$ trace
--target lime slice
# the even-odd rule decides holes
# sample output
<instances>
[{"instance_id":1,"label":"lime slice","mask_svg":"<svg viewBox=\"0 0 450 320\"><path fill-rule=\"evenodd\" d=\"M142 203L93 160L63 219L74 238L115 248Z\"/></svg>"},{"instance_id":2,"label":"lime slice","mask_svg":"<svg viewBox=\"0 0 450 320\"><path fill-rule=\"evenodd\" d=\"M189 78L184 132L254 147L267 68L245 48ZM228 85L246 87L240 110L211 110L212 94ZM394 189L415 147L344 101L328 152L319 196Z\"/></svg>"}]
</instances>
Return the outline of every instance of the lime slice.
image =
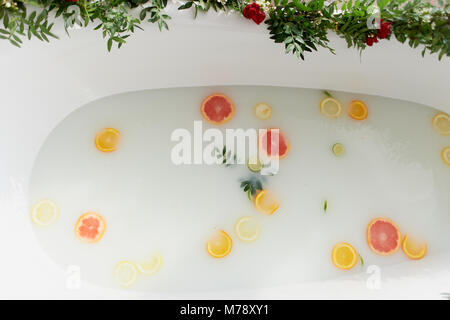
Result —
<instances>
[{"instance_id":1,"label":"lime slice","mask_svg":"<svg viewBox=\"0 0 450 320\"><path fill-rule=\"evenodd\" d=\"M138 269L142 274L147 275L151 275L156 273L160 269L162 261L160 254L157 254L150 257L144 261L136 265Z\"/></svg>"},{"instance_id":2,"label":"lime slice","mask_svg":"<svg viewBox=\"0 0 450 320\"><path fill-rule=\"evenodd\" d=\"M343 156L345 153L345 147L340 143L336 143L332 146L332 150L333 154L339 157L339 156Z\"/></svg>"},{"instance_id":3,"label":"lime slice","mask_svg":"<svg viewBox=\"0 0 450 320\"><path fill-rule=\"evenodd\" d=\"M133 285L136 281L137 280L138 272L136 265L132 262L128 261L122 261L117 264L114 270L114 275L116 280L119 284L120 285L124 287L129 287Z\"/></svg>"},{"instance_id":4,"label":"lime slice","mask_svg":"<svg viewBox=\"0 0 450 320\"><path fill-rule=\"evenodd\" d=\"M41 200L34 205L32 209L31 218L34 223L40 226L46 226L52 223L57 219L59 211L57 205L53 201L49 200Z\"/></svg>"},{"instance_id":5,"label":"lime slice","mask_svg":"<svg viewBox=\"0 0 450 320\"><path fill-rule=\"evenodd\" d=\"M249 170L255 173L260 172L263 166L263 165L259 158L255 157L250 157L247 163L247 166Z\"/></svg>"}]
</instances>

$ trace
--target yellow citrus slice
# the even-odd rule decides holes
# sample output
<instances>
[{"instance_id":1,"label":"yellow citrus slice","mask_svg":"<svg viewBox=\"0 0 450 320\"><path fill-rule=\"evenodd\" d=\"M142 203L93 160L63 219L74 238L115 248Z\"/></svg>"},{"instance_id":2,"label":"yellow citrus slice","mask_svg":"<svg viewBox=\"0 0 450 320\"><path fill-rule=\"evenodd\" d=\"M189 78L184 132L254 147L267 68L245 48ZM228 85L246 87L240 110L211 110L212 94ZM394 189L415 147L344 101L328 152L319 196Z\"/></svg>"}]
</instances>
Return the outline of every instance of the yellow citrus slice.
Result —
<instances>
[{"instance_id":1,"label":"yellow citrus slice","mask_svg":"<svg viewBox=\"0 0 450 320\"><path fill-rule=\"evenodd\" d=\"M427 252L427 244L423 242L416 239L412 238L407 234L406 234L403 239L402 245L402 249L405 254L410 258L416 260L423 258Z\"/></svg>"},{"instance_id":2,"label":"yellow citrus slice","mask_svg":"<svg viewBox=\"0 0 450 320\"><path fill-rule=\"evenodd\" d=\"M46 226L52 223L57 219L59 212L57 205L53 201L49 200L41 200L34 205L32 209L31 215L32 221L36 224L40 226Z\"/></svg>"},{"instance_id":3,"label":"yellow citrus slice","mask_svg":"<svg viewBox=\"0 0 450 320\"><path fill-rule=\"evenodd\" d=\"M279 207L279 203L276 197L270 191L266 190L261 190L255 197L254 202L255 208L259 210L261 212L269 215L274 213Z\"/></svg>"},{"instance_id":4,"label":"yellow citrus slice","mask_svg":"<svg viewBox=\"0 0 450 320\"><path fill-rule=\"evenodd\" d=\"M224 231L223 230L219 230L215 232L215 234L207 241L206 245L207 251L212 257L217 258L222 258L226 256L231 252L232 246L232 240L230 236Z\"/></svg>"},{"instance_id":5,"label":"yellow citrus slice","mask_svg":"<svg viewBox=\"0 0 450 320\"><path fill-rule=\"evenodd\" d=\"M320 101L320 112L324 115L331 118L336 118L340 116L342 112L342 106L341 102L334 98L330 97L327 97Z\"/></svg>"},{"instance_id":6,"label":"yellow citrus slice","mask_svg":"<svg viewBox=\"0 0 450 320\"><path fill-rule=\"evenodd\" d=\"M343 156L345 153L345 147L340 143L335 143L332 147L332 151L334 155L339 156Z\"/></svg>"},{"instance_id":7,"label":"yellow citrus slice","mask_svg":"<svg viewBox=\"0 0 450 320\"><path fill-rule=\"evenodd\" d=\"M259 104L255 105L254 110L255 115L258 119L265 120L269 119L272 115L272 110L271 106L265 103L257 103Z\"/></svg>"},{"instance_id":8,"label":"yellow citrus slice","mask_svg":"<svg viewBox=\"0 0 450 320\"><path fill-rule=\"evenodd\" d=\"M450 117L448 114L442 113L438 113L433 117L432 122L432 123L434 127L440 134L445 135L449 135L450 133Z\"/></svg>"},{"instance_id":9,"label":"yellow citrus slice","mask_svg":"<svg viewBox=\"0 0 450 320\"><path fill-rule=\"evenodd\" d=\"M241 217L237 222L235 226L235 230L240 240L247 242L251 242L256 240L259 236L260 232L260 226L257 220L251 217L245 216L246 217Z\"/></svg>"},{"instance_id":10,"label":"yellow citrus slice","mask_svg":"<svg viewBox=\"0 0 450 320\"><path fill-rule=\"evenodd\" d=\"M444 163L450 166L450 146L446 146L448 147L444 147L441 152L441 157Z\"/></svg>"},{"instance_id":11,"label":"yellow citrus slice","mask_svg":"<svg viewBox=\"0 0 450 320\"><path fill-rule=\"evenodd\" d=\"M155 254L144 261L136 265L138 269L142 274L147 275L151 275L159 271L160 268L162 263L162 259L160 254Z\"/></svg>"},{"instance_id":12,"label":"yellow citrus slice","mask_svg":"<svg viewBox=\"0 0 450 320\"><path fill-rule=\"evenodd\" d=\"M116 150L120 141L120 133L118 130L111 128L106 128L98 132L95 138L95 144L98 150L102 151L103 152L112 152Z\"/></svg>"},{"instance_id":13,"label":"yellow citrus slice","mask_svg":"<svg viewBox=\"0 0 450 320\"><path fill-rule=\"evenodd\" d=\"M353 246L344 242L342 242L335 245L332 251L332 259L333 263L336 267L340 269L347 270L353 268L357 262L357 253Z\"/></svg>"},{"instance_id":14,"label":"yellow citrus slice","mask_svg":"<svg viewBox=\"0 0 450 320\"><path fill-rule=\"evenodd\" d=\"M138 270L136 266L133 262L129 261L122 261L117 264L114 269L114 276L119 285L123 286L124 287L129 287L133 285L137 280L138 274Z\"/></svg>"},{"instance_id":15,"label":"yellow citrus slice","mask_svg":"<svg viewBox=\"0 0 450 320\"><path fill-rule=\"evenodd\" d=\"M356 120L363 120L367 118L368 116L368 109L365 103L359 100L353 100L350 104L348 110L348 115L352 118Z\"/></svg>"}]
</instances>

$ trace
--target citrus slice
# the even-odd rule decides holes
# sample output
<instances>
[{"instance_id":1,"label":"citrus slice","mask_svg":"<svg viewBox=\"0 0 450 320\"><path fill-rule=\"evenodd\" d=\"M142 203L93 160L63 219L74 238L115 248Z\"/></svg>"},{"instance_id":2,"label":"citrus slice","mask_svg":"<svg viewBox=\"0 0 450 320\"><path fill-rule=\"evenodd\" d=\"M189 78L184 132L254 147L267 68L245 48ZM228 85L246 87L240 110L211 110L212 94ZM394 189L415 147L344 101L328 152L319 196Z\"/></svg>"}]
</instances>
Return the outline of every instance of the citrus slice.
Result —
<instances>
[{"instance_id":1,"label":"citrus slice","mask_svg":"<svg viewBox=\"0 0 450 320\"><path fill-rule=\"evenodd\" d=\"M248 159L247 166L249 170L255 173L260 172L263 166L262 162L256 157L252 157Z\"/></svg>"},{"instance_id":2,"label":"citrus slice","mask_svg":"<svg viewBox=\"0 0 450 320\"><path fill-rule=\"evenodd\" d=\"M36 224L40 226L46 226L52 223L57 219L59 212L57 205L53 201L49 200L41 200L34 205L32 209L31 215L32 221Z\"/></svg>"},{"instance_id":3,"label":"citrus slice","mask_svg":"<svg viewBox=\"0 0 450 320\"><path fill-rule=\"evenodd\" d=\"M356 120L363 120L367 118L368 116L368 109L365 103L359 100L353 100L349 105L348 111L348 115L352 118Z\"/></svg>"},{"instance_id":4,"label":"citrus slice","mask_svg":"<svg viewBox=\"0 0 450 320\"><path fill-rule=\"evenodd\" d=\"M245 216L246 217L241 217L237 222L235 226L235 230L240 240L247 242L252 242L256 240L259 236L260 232L260 226L257 220L251 217Z\"/></svg>"},{"instance_id":5,"label":"citrus slice","mask_svg":"<svg viewBox=\"0 0 450 320\"><path fill-rule=\"evenodd\" d=\"M450 133L450 117L448 114L442 113L438 113L433 117L432 122L432 123L434 127L440 134L445 135L449 135Z\"/></svg>"},{"instance_id":6,"label":"citrus slice","mask_svg":"<svg viewBox=\"0 0 450 320\"><path fill-rule=\"evenodd\" d=\"M444 163L450 166L450 146L446 146L448 147L444 147L441 152L441 157Z\"/></svg>"},{"instance_id":7,"label":"citrus slice","mask_svg":"<svg viewBox=\"0 0 450 320\"><path fill-rule=\"evenodd\" d=\"M159 254L155 254L144 261L136 265L138 269L142 274L147 275L151 275L155 273L160 269L162 261L161 255Z\"/></svg>"},{"instance_id":8,"label":"citrus slice","mask_svg":"<svg viewBox=\"0 0 450 320\"><path fill-rule=\"evenodd\" d=\"M342 106L341 102L334 98L330 97L327 97L320 101L320 112L324 115L330 118L336 118L340 116L342 112Z\"/></svg>"},{"instance_id":9,"label":"citrus slice","mask_svg":"<svg viewBox=\"0 0 450 320\"><path fill-rule=\"evenodd\" d=\"M263 130L260 135L259 144L260 150L266 155L270 157L275 157L284 158L288 154L289 150L289 143L284 134L278 129L272 129Z\"/></svg>"},{"instance_id":10,"label":"citrus slice","mask_svg":"<svg viewBox=\"0 0 450 320\"><path fill-rule=\"evenodd\" d=\"M75 228L75 233L78 238L83 241L90 243L94 243L99 241L102 237L105 231L106 225L104 218L100 214L92 212L87 212L80 216L76 223Z\"/></svg>"},{"instance_id":11,"label":"citrus slice","mask_svg":"<svg viewBox=\"0 0 450 320\"><path fill-rule=\"evenodd\" d=\"M255 115L258 119L262 120L266 120L270 118L272 115L272 110L271 106L265 103L260 103L256 105L255 104L254 111Z\"/></svg>"},{"instance_id":12,"label":"citrus slice","mask_svg":"<svg viewBox=\"0 0 450 320\"><path fill-rule=\"evenodd\" d=\"M111 128L106 128L98 132L95 138L95 144L98 150L102 151L103 152L112 152L116 150L118 146L120 139L120 133L118 130Z\"/></svg>"},{"instance_id":13,"label":"citrus slice","mask_svg":"<svg viewBox=\"0 0 450 320\"><path fill-rule=\"evenodd\" d=\"M345 153L345 147L340 143L335 143L332 147L332 151L334 155L339 156L343 156Z\"/></svg>"},{"instance_id":14,"label":"citrus slice","mask_svg":"<svg viewBox=\"0 0 450 320\"><path fill-rule=\"evenodd\" d=\"M279 203L277 199L270 191L266 190L261 190L255 197L254 202L255 208L259 210L261 212L269 215L274 213L279 207Z\"/></svg>"},{"instance_id":15,"label":"citrus slice","mask_svg":"<svg viewBox=\"0 0 450 320\"><path fill-rule=\"evenodd\" d=\"M403 239L402 245L402 249L405 254L410 258L416 260L423 258L427 252L427 245L426 243L410 237L410 236L406 234Z\"/></svg>"},{"instance_id":16,"label":"citrus slice","mask_svg":"<svg viewBox=\"0 0 450 320\"><path fill-rule=\"evenodd\" d=\"M401 234L397 225L392 221L386 218L377 218L372 220L369 224L367 228L366 235L368 244L372 251L380 255L389 255L395 253L399 249L401 242Z\"/></svg>"},{"instance_id":17,"label":"citrus slice","mask_svg":"<svg viewBox=\"0 0 450 320\"><path fill-rule=\"evenodd\" d=\"M211 123L216 125L223 124L232 118L235 110L234 105L230 98L223 94L212 94L204 99L201 105L201 113L205 120Z\"/></svg>"},{"instance_id":18,"label":"citrus slice","mask_svg":"<svg viewBox=\"0 0 450 320\"><path fill-rule=\"evenodd\" d=\"M358 256L356 251L353 246L344 242L342 242L335 245L332 250L332 261L335 266L340 269L347 270L352 268L356 265Z\"/></svg>"},{"instance_id":19,"label":"citrus slice","mask_svg":"<svg viewBox=\"0 0 450 320\"><path fill-rule=\"evenodd\" d=\"M226 256L231 252L232 246L232 240L230 236L224 231L223 230L219 230L208 240L206 245L207 251L212 257L217 258L222 258Z\"/></svg>"},{"instance_id":20,"label":"citrus slice","mask_svg":"<svg viewBox=\"0 0 450 320\"><path fill-rule=\"evenodd\" d=\"M138 270L136 266L133 262L129 261L122 261L117 264L114 269L114 276L116 280L119 284L120 285L124 287L129 287L133 285L137 280L138 274Z\"/></svg>"}]
</instances>

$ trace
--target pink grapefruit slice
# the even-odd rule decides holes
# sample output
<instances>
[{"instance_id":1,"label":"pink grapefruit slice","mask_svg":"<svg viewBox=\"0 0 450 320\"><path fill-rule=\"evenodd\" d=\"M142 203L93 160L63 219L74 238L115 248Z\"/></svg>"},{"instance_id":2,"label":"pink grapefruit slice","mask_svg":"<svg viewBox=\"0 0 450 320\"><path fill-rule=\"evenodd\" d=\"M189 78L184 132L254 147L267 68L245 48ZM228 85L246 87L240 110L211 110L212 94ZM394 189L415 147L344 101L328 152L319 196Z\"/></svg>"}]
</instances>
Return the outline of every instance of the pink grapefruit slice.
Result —
<instances>
[{"instance_id":1,"label":"pink grapefruit slice","mask_svg":"<svg viewBox=\"0 0 450 320\"><path fill-rule=\"evenodd\" d=\"M106 224L104 218L100 214L93 212L87 212L80 216L76 223L75 228L75 235L81 240L88 243L95 243L99 241L102 237L104 233L106 228Z\"/></svg>"},{"instance_id":2,"label":"pink grapefruit slice","mask_svg":"<svg viewBox=\"0 0 450 320\"><path fill-rule=\"evenodd\" d=\"M284 158L288 153L290 148L289 143L284 134L278 129L271 128L266 130L260 135L259 144L260 150L266 155L270 157L275 157Z\"/></svg>"},{"instance_id":3,"label":"pink grapefruit slice","mask_svg":"<svg viewBox=\"0 0 450 320\"><path fill-rule=\"evenodd\" d=\"M201 105L201 113L205 120L213 124L218 125L223 124L230 120L233 116L235 111L234 105L231 99L227 96L223 94L212 94L204 99Z\"/></svg>"},{"instance_id":4,"label":"pink grapefruit slice","mask_svg":"<svg viewBox=\"0 0 450 320\"><path fill-rule=\"evenodd\" d=\"M401 235L400 231L398 227L392 220L385 218L376 218L371 221L368 225L366 233L367 241L369 246L371 250L380 255L389 255L394 253L400 248L401 242Z\"/></svg>"}]
</instances>

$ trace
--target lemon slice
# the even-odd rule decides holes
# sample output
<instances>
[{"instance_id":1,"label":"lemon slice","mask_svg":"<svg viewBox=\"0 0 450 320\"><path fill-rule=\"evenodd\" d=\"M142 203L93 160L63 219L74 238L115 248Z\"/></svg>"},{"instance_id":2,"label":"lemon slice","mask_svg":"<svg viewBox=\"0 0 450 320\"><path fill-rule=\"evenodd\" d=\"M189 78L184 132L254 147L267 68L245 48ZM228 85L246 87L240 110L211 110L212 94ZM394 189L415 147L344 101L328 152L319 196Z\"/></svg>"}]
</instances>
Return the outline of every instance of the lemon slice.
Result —
<instances>
[{"instance_id":1,"label":"lemon slice","mask_svg":"<svg viewBox=\"0 0 450 320\"><path fill-rule=\"evenodd\" d=\"M340 116L342 112L342 106L341 102L336 99L331 97L328 97L323 99L320 103L320 112L324 115L331 118L336 118Z\"/></svg>"},{"instance_id":2,"label":"lemon slice","mask_svg":"<svg viewBox=\"0 0 450 320\"><path fill-rule=\"evenodd\" d=\"M414 238L412 238L408 235L405 235L402 244L402 249L403 251L410 259L417 260L421 259L426 255L427 251L427 244L424 242Z\"/></svg>"},{"instance_id":3,"label":"lemon slice","mask_svg":"<svg viewBox=\"0 0 450 320\"><path fill-rule=\"evenodd\" d=\"M114 275L116 280L119 284L120 285L124 287L128 287L132 286L136 282L138 275L138 270L136 266L133 262L127 261L122 261L117 264L114 269Z\"/></svg>"},{"instance_id":4,"label":"lemon slice","mask_svg":"<svg viewBox=\"0 0 450 320\"><path fill-rule=\"evenodd\" d=\"M247 242L252 242L256 240L259 236L260 232L260 226L257 220L251 217L245 216L246 217L241 217L237 222L235 226L235 229L238 236L240 240Z\"/></svg>"},{"instance_id":5,"label":"lemon slice","mask_svg":"<svg viewBox=\"0 0 450 320\"><path fill-rule=\"evenodd\" d=\"M259 160L260 159L256 157L252 157L248 159L247 166L249 170L255 173L260 172L263 166L263 163Z\"/></svg>"},{"instance_id":6,"label":"lemon slice","mask_svg":"<svg viewBox=\"0 0 450 320\"><path fill-rule=\"evenodd\" d=\"M32 221L36 224L40 226L46 226L52 223L58 218L59 212L57 205L53 201L49 200L41 200L34 205L32 209L31 215Z\"/></svg>"},{"instance_id":7,"label":"lemon slice","mask_svg":"<svg viewBox=\"0 0 450 320\"><path fill-rule=\"evenodd\" d=\"M145 275L151 275L156 273L160 269L162 261L160 254L155 254L157 255L154 255L142 262L137 264L137 267L140 272Z\"/></svg>"},{"instance_id":8,"label":"lemon slice","mask_svg":"<svg viewBox=\"0 0 450 320\"><path fill-rule=\"evenodd\" d=\"M116 150L118 146L120 139L120 133L118 130L111 128L106 128L98 132L95 138L95 144L98 150L102 151L103 152L112 152Z\"/></svg>"},{"instance_id":9,"label":"lemon slice","mask_svg":"<svg viewBox=\"0 0 450 320\"><path fill-rule=\"evenodd\" d=\"M342 242L335 245L332 251L332 259L333 263L336 267L340 269L347 270L352 268L356 265L357 261L357 253L353 246L347 243Z\"/></svg>"},{"instance_id":10,"label":"lemon slice","mask_svg":"<svg viewBox=\"0 0 450 320\"><path fill-rule=\"evenodd\" d=\"M445 135L449 135L450 133L450 117L448 114L442 113L438 113L433 117L432 122L432 123L434 127L440 134Z\"/></svg>"},{"instance_id":11,"label":"lemon slice","mask_svg":"<svg viewBox=\"0 0 450 320\"><path fill-rule=\"evenodd\" d=\"M265 103L260 103L256 105L255 104L254 110L256 117L261 120L265 120L269 119L272 115L272 110L271 106Z\"/></svg>"},{"instance_id":12,"label":"lemon slice","mask_svg":"<svg viewBox=\"0 0 450 320\"><path fill-rule=\"evenodd\" d=\"M217 258L222 258L226 256L231 252L232 246L232 240L230 236L224 231L223 230L219 230L208 240L206 245L207 249L207 251L212 257Z\"/></svg>"},{"instance_id":13,"label":"lemon slice","mask_svg":"<svg viewBox=\"0 0 450 320\"><path fill-rule=\"evenodd\" d=\"M448 147L444 147L441 152L441 155L443 162L449 166L450 166L450 146L446 146Z\"/></svg>"},{"instance_id":14,"label":"lemon slice","mask_svg":"<svg viewBox=\"0 0 450 320\"><path fill-rule=\"evenodd\" d=\"M345 147L340 143L335 143L332 147L332 151L334 155L339 156L343 156L345 153Z\"/></svg>"}]
</instances>

